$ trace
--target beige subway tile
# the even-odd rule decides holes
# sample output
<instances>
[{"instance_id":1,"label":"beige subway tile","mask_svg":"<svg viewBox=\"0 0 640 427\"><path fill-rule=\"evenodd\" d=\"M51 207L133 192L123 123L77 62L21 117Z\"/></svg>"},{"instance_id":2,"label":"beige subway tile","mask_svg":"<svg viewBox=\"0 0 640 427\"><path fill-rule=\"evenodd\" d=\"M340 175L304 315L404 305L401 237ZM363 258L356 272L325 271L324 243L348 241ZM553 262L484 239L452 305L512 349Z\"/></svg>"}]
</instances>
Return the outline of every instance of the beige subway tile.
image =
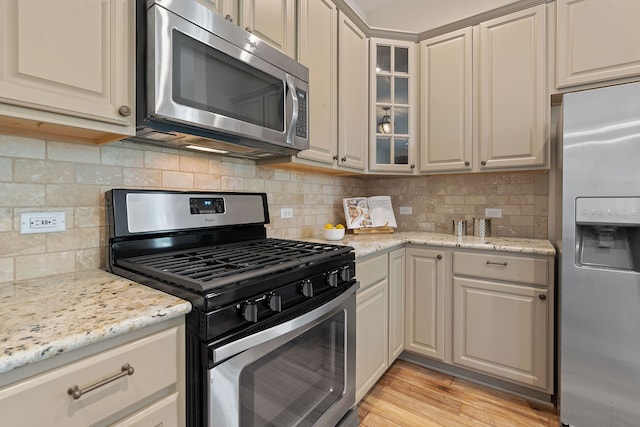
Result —
<instances>
[{"instance_id":1,"label":"beige subway tile","mask_svg":"<svg viewBox=\"0 0 640 427\"><path fill-rule=\"evenodd\" d=\"M54 160L65 161L79 163L100 164L100 148L95 146L84 144L49 141L47 144L47 159Z\"/></svg>"},{"instance_id":2,"label":"beige subway tile","mask_svg":"<svg viewBox=\"0 0 640 427\"><path fill-rule=\"evenodd\" d=\"M265 181L262 179L246 178L245 181L245 191L254 192L264 192L265 190Z\"/></svg>"},{"instance_id":3,"label":"beige subway tile","mask_svg":"<svg viewBox=\"0 0 640 427\"><path fill-rule=\"evenodd\" d=\"M533 205L534 203L534 196L532 195L510 195L509 200L510 204L519 204L521 205L526 204Z\"/></svg>"},{"instance_id":4,"label":"beige subway tile","mask_svg":"<svg viewBox=\"0 0 640 427\"><path fill-rule=\"evenodd\" d=\"M496 207L500 207L509 203L510 199L509 195L506 195L503 194L499 195L488 195L487 197L487 201L486 201L488 206Z\"/></svg>"},{"instance_id":5,"label":"beige subway tile","mask_svg":"<svg viewBox=\"0 0 640 427\"><path fill-rule=\"evenodd\" d=\"M123 168L116 166L109 166L93 165L77 164L75 167L75 175L74 179L76 184L91 185L100 185L121 186L123 182Z\"/></svg>"},{"instance_id":6,"label":"beige subway tile","mask_svg":"<svg viewBox=\"0 0 640 427\"><path fill-rule=\"evenodd\" d=\"M272 180L278 170L270 167L263 167L257 166L256 169L256 177L261 179L268 180Z\"/></svg>"},{"instance_id":7,"label":"beige subway tile","mask_svg":"<svg viewBox=\"0 0 640 427\"><path fill-rule=\"evenodd\" d=\"M0 232L5 232L14 230L13 208L0 208Z\"/></svg>"},{"instance_id":8,"label":"beige subway tile","mask_svg":"<svg viewBox=\"0 0 640 427\"><path fill-rule=\"evenodd\" d=\"M57 184L48 184L46 187L46 194L45 196L46 206L57 207L63 207L68 206L72 207L81 206L96 206L100 204L104 196L101 192L98 186L85 185Z\"/></svg>"},{"instance_id":9,"label":"beige subway tile","mask_svg":"<svg viewBox=\"0 0 640 427\"><path fill-rule=\"evenodd\" d=\"M192 173L185 172L171 171L162 171L162 186L168 188L193 189L194 185L194 177Z\"/></svg>"},{"instance_id":10,"label":"beige subway tile","mask_svg":"<svg viewBox=\"0 0 640 427\"><path fill-rule=\"evenodd\" d=\"M520 184L498 184L498 194L512 194L514 195L521 194L522 190L522 185Z\"/></svg>"},{"instance_id":11,"label":"beige subway tile","mask_svg":"<svg viewBox=\"0 0 640 427\"><path fill-rule=\"evenodd\" d=\"M129 187L143 187L158 188L162 186L162 170L152 169L126 168L123 171L123 185Z\"/></svg>"},{"instance_id":12,"label":"beige subway tile","mask_svg":"<svg viewBox=\"0 0 640 427\"><path fill-rule=\"evenodd\" d=\"M100 227L78 227L69 229L63 232L46 234L47 238L47 252L61 252L71 250L91 248L96 248L100 246Z\"/></svg>"},{"instance_id":13,"label":"beige subway tile","mask_svg":"<svg viewBox=\"0 0 640 427\"><path fill-rule=\"evenodd\" d=\"M75 253L75 270L77 271L93 269L100 268L105 266L103 259L103 253L100 248L91 248L89 249L77 250Z\"/></svg>"},{"instance_id":14,"label":"beige subway tile","mask_svg":"<svg viewBox=\"0 0 640 427\"><path fill-rule=\"evenodd\" d=\"M0 207L39 207L45 205L45 185L40 184L0 183Z\"/></svg>"},{"instance_id":15,"label":"beige subway tile","mask_svg":"<svg viewBox=\"0 0 640 427\"><path fill-rule=\"evenodd\" d=\"M97 227L101 225L105 224L105 212L102 207L94 206L89 207L78 207L74 209L73 225L76 227ZM71 222L67 216L67 223Z\"/></svg>"},{"instance_id":16,"label":"beige subway tile","mask_svg":"<svg viewBox=\"0 0 640 427\"><path fill-rule=\"evenodd\" d=\"M22 256L15 257L15 280L27 279L65 273L71 272L75 271L75 254L72 250L67 252L51 253Z\"/></svg>"},{"instance_id":17,"label":"beige subway tile","mask_svg":"<svg viewBox=\"0 0 640 427\"><path fill-rule=\"evenodd\" d=\"M522 206L524 205L502 205L501 207L503 211L503 215L505 216L518 215L522 215Z\"/></svg>"},{"instance_id":18,"label":"beige subway tile","mask_svg":"<svg viewBox=\"0 0 640 427\"><path fill-rule=\"evenodd\" d=\"M14 281L14 257L9 257L7 258L0 258L0 283L10 282Z\"/></svg>"},{"instance_id":19,"label":"beige subway tile","mask_svg":"<svg viewBox=\"0 0 640 427\"><path fill-rule=\"evenodd\" d=\"M209 172L209 159L199 157L185 156L179 156L179 165L180 171L185 172L201 173L205 174Z\"/></svg>"},{"instance_id":20,"label":"beige subway tile","mask_svg":"<svg viewBox=\"0 0 640 427\"><path fill-rule=\"evenodd\" d=\"M217 175L209 174L210 173L205 174L193 173L194 181L194 188L204 190L220 190L221 186L221 177Z\"/></svg>"},{"instance_id":21,"label":"beige subway tile","mask_svg":"<svg viewBox=\"0 0 640 427\"><path fill-rule=\"evenodd\" d=\"M101 149L101 163L104 165L110 165L124 167L131 167L142 168L144 165L144 151L124 148L115 146L103 146Z\"/></svg>"},{"instance_id":22,"label":"beige subway tile","mask_svg":"<svg viewBox=\"0 0 640 427\"><path fill-rule=\"evenodd\" d=\"M514 215L509 217L509 225L514 226L528 226L533 227L534 223L534 217L531 215Z\"/></svg>"},{"instance_id":23,"label":"beige subway tile","mask_svg":"<svg viewBox=\"0 0 640 427\"><path fill-rule=\"evenodd\" d=\"M13 136L11 135L0 135L0 156L20 158L45 159L46 155L46 143L44 140Z\"/></svg>"},{"instance_id":24,"label":"beige subway tile","mask_svg":"<svg viewBox=\"0 0 640 427\"><path fill-rule=\"evenodd\" d=\"M144 151L144 167L148 169L161 169L164 171L179 171L179 162L180 156L176 154L162 152Z\"/></svg>"},{"instance_id":25,"label":"beige subway tile","mask_svg":"<svg viewBox=\"0 0 640 427\"><path fill-rule=\"evenodd\" d=\"M8 181L6 182L12 181L13 177L12 159L8 158L0 158L0 181Z\"/></svg>"},{"instance_id":26,"label":"beige subway tile","mask_svg":"<svg viewBox=\"0 0 640 427\"><path fill-rule=\"evenodd\" d=\"M548 200L547 196L535 196L534 199L534 212L536 216L547 216L548 214Z\"/></svg>"},{"instance_id":27,"label":"beige subway tile","mask_svg":"<svg viewBox=\"0 0 640 427\"><path fill-rule=\"evenodd\" d=\"M37 160L23 159L15 159L14 182L43 183L53 183L57 184L70 183L74 183L74 167L73 163L54 161Z\"/></svg>"},{"instance_id":28,"label":"beige subway tile","mask_svg":"<svg viewBox=\"0 0 640 427\"><path fill-rule=\"evenodd\" d=\"M11 232L6 232L0 233L0 257L4 257L35 254L41 254L46 252L46 234L39 234L21 235L18 230Z\"/></svg>"},{"instance_id":29,"label":"beige subway tile","mask_svg":"<svg viewBox=\"0 0 640 427\"><path fill-rule=\"evenodd\" d=\"M533 184L534 182L534 174L530 172L525 172L523 173L515 173L510 175L510 183L515 184Z\"/></svg>"},{"instance_id":30,"label":"beige subway tile","mask_svg":"<svg viewBox=\"0 0 640 427\"><path fill-rule=\"evenodd\" d=\"M522 190L521 188L522 194L534 194L534 184L530 184L528 183L526 184L522 184Z\"/></svg>"},{"instance_id":31,"label":"beige subway tile","mask_svg":"<svg viewBox=\"0 0 640 427\"><path fill-rule=\"evenodd\" d=\"M465 197L465 204L472 205L485 205L487 202L487 197L483 195L469 195Z\"/></svg>"},{"instance_id":32,"label":"beige subway tile","mask_svg":"<svg viewBox=\"0 0 640 427\"><path fill-rule=\"evenodd\" d=\"M445 196L445 204L450 205L461 204L465 204L466 200L466 196L456 196L452 195L450 196Z\"/></svg>"},{"instance_id":33,"label":"beige subway tile","mask_svg":"<svg viewBox=\"0 0 640 427\"><path fill-rule=\"evenodd\" d=\"M209 162L209 173L221 176L233 176L234 170L234 163L223 162L219 160L215 160L211 159Z\"/></svg>"},{"instance_id":34,"label":"beige subway tile","mask_svg":"<svg viewBox=\"0 0 640 427\"><path fill-rule=\"evenodd\" d=\"M244 190L245 180L244 178L240 177L226 176L222 176L221 181L221 188L226 191L240 191Z\"/></svg>"},{"instance_id":35,"label":"beige subway tile","mask_svg":"<svg viewBox=\"0 0 640 427\"><path fill-rule=\"evenodd\" d=\"M256 170L255 165L241 164L235 164L234 167L234 171L233 175L237 177L251 178L255 178L256 176Z\"/></svg>"},{"instance_id":36,"label":"beige subway tile","mask_svg":"<svg viewBox=\"0 0 640 427\"><path fill-rule=\"evenodd\" d=\"M545 171L544 173L537 173L535 176L535 187L534 194L542 196L543 195L548 195L548 175Z\"/></svg>"}]
</instances>

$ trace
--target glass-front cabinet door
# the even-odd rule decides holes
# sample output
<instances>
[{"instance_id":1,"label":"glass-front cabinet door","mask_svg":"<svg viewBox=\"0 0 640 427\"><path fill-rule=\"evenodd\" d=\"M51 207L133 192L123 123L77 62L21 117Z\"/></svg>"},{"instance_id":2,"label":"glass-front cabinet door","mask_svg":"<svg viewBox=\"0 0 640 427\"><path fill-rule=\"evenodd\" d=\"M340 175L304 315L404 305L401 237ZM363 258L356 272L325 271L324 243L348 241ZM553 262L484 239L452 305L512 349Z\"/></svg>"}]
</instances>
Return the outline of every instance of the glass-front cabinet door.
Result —
<instances>
[{"instance_id":1,"label":"glass-front cabinet door","mask_svg":"<svg viewBox=\"0 0 640 427\"><path fill-rule=\"evenodd\" d=\"M371 74L371 98L369 170L377 172L412 173L417 170L415 165L416 151L415 99L416 95L415 78L415 43L373 38L371 42L372 69Z\"/></svg>"}]
</instances>

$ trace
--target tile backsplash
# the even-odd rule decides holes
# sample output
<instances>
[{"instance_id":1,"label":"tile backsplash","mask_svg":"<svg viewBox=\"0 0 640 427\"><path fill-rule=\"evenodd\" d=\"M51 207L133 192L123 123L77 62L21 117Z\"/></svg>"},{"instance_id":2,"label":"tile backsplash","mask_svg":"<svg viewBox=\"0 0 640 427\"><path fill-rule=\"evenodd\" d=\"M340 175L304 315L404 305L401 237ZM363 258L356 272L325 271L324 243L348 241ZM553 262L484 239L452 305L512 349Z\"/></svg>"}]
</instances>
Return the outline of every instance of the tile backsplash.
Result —
<instances>
[{"instance_id":1,"label":"tile backsplash","mask_svg":"<svg viewBox=\"0 0 640 427\"><path fill-rule=\"evenodd\" d=\"M533 237L545 238L547 234L547 172L533 172L473 174L399 178L343 177L307 171L296 171L257 166L251 161L125 142L96 146L0 135L0 283L10 281L102 267L106 260L104 192L112 188L151 188L177 190L251 191L267 193L272 222L267 227L269 237L294 239L319 234L322 225L328 222L343 222L342 197L391 194L400 231L416 230L451 232L451 216L459 214L469 218L483 214L485 207L503 208L503 218L494 221L494 234L504 236ZM66 213L66 232L25 235L19 233L20 212L61 211ZM281 207L293 208L294 216L289 219L280 218ZM414 212L411 216L399 215L399 206L410 206Z\"/></svg>"}]
</instances>

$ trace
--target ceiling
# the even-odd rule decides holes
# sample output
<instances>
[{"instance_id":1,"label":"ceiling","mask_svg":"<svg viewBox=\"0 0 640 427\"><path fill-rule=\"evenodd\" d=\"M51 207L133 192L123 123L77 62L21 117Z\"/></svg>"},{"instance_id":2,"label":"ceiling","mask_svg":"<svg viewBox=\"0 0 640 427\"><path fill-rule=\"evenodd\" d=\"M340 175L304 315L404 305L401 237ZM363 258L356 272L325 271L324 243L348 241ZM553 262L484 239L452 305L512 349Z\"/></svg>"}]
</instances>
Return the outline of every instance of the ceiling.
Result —
<instances>
[{"instance_id":1,"label":"ceiling","mask_svg":"<svg viewBox=\"0 0 640 427\"><path fill-rule=\"evenodd\" d=\"M364 21L371 29L380 29L418 34L427 31L467 18L514 3L517 3L521 0L344 0Z\"/></svg>"}]
</instances>

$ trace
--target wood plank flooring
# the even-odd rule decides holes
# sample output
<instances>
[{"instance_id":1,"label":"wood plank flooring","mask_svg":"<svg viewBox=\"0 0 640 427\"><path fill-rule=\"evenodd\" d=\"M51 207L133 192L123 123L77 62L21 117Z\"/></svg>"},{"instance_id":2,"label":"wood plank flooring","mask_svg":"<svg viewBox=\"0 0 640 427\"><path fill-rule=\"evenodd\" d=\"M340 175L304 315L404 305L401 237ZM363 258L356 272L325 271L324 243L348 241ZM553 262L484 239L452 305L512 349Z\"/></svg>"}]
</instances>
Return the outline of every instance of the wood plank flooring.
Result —
<instances>
[{"instance_id":1,"label":"wood plank flooring","mask_svg":"<svg viewBox=\"0 0 640 427\"><path fill-rule=\"evenodd\" d=\"M469 426L510 427L520 426L533 427L559 427L559 421L555 409L536 404L517 397L403 361L397 360L387 371L374 387L360 403L358 413L360 427L443 427Z\"/></svg>"}]
</instances>

